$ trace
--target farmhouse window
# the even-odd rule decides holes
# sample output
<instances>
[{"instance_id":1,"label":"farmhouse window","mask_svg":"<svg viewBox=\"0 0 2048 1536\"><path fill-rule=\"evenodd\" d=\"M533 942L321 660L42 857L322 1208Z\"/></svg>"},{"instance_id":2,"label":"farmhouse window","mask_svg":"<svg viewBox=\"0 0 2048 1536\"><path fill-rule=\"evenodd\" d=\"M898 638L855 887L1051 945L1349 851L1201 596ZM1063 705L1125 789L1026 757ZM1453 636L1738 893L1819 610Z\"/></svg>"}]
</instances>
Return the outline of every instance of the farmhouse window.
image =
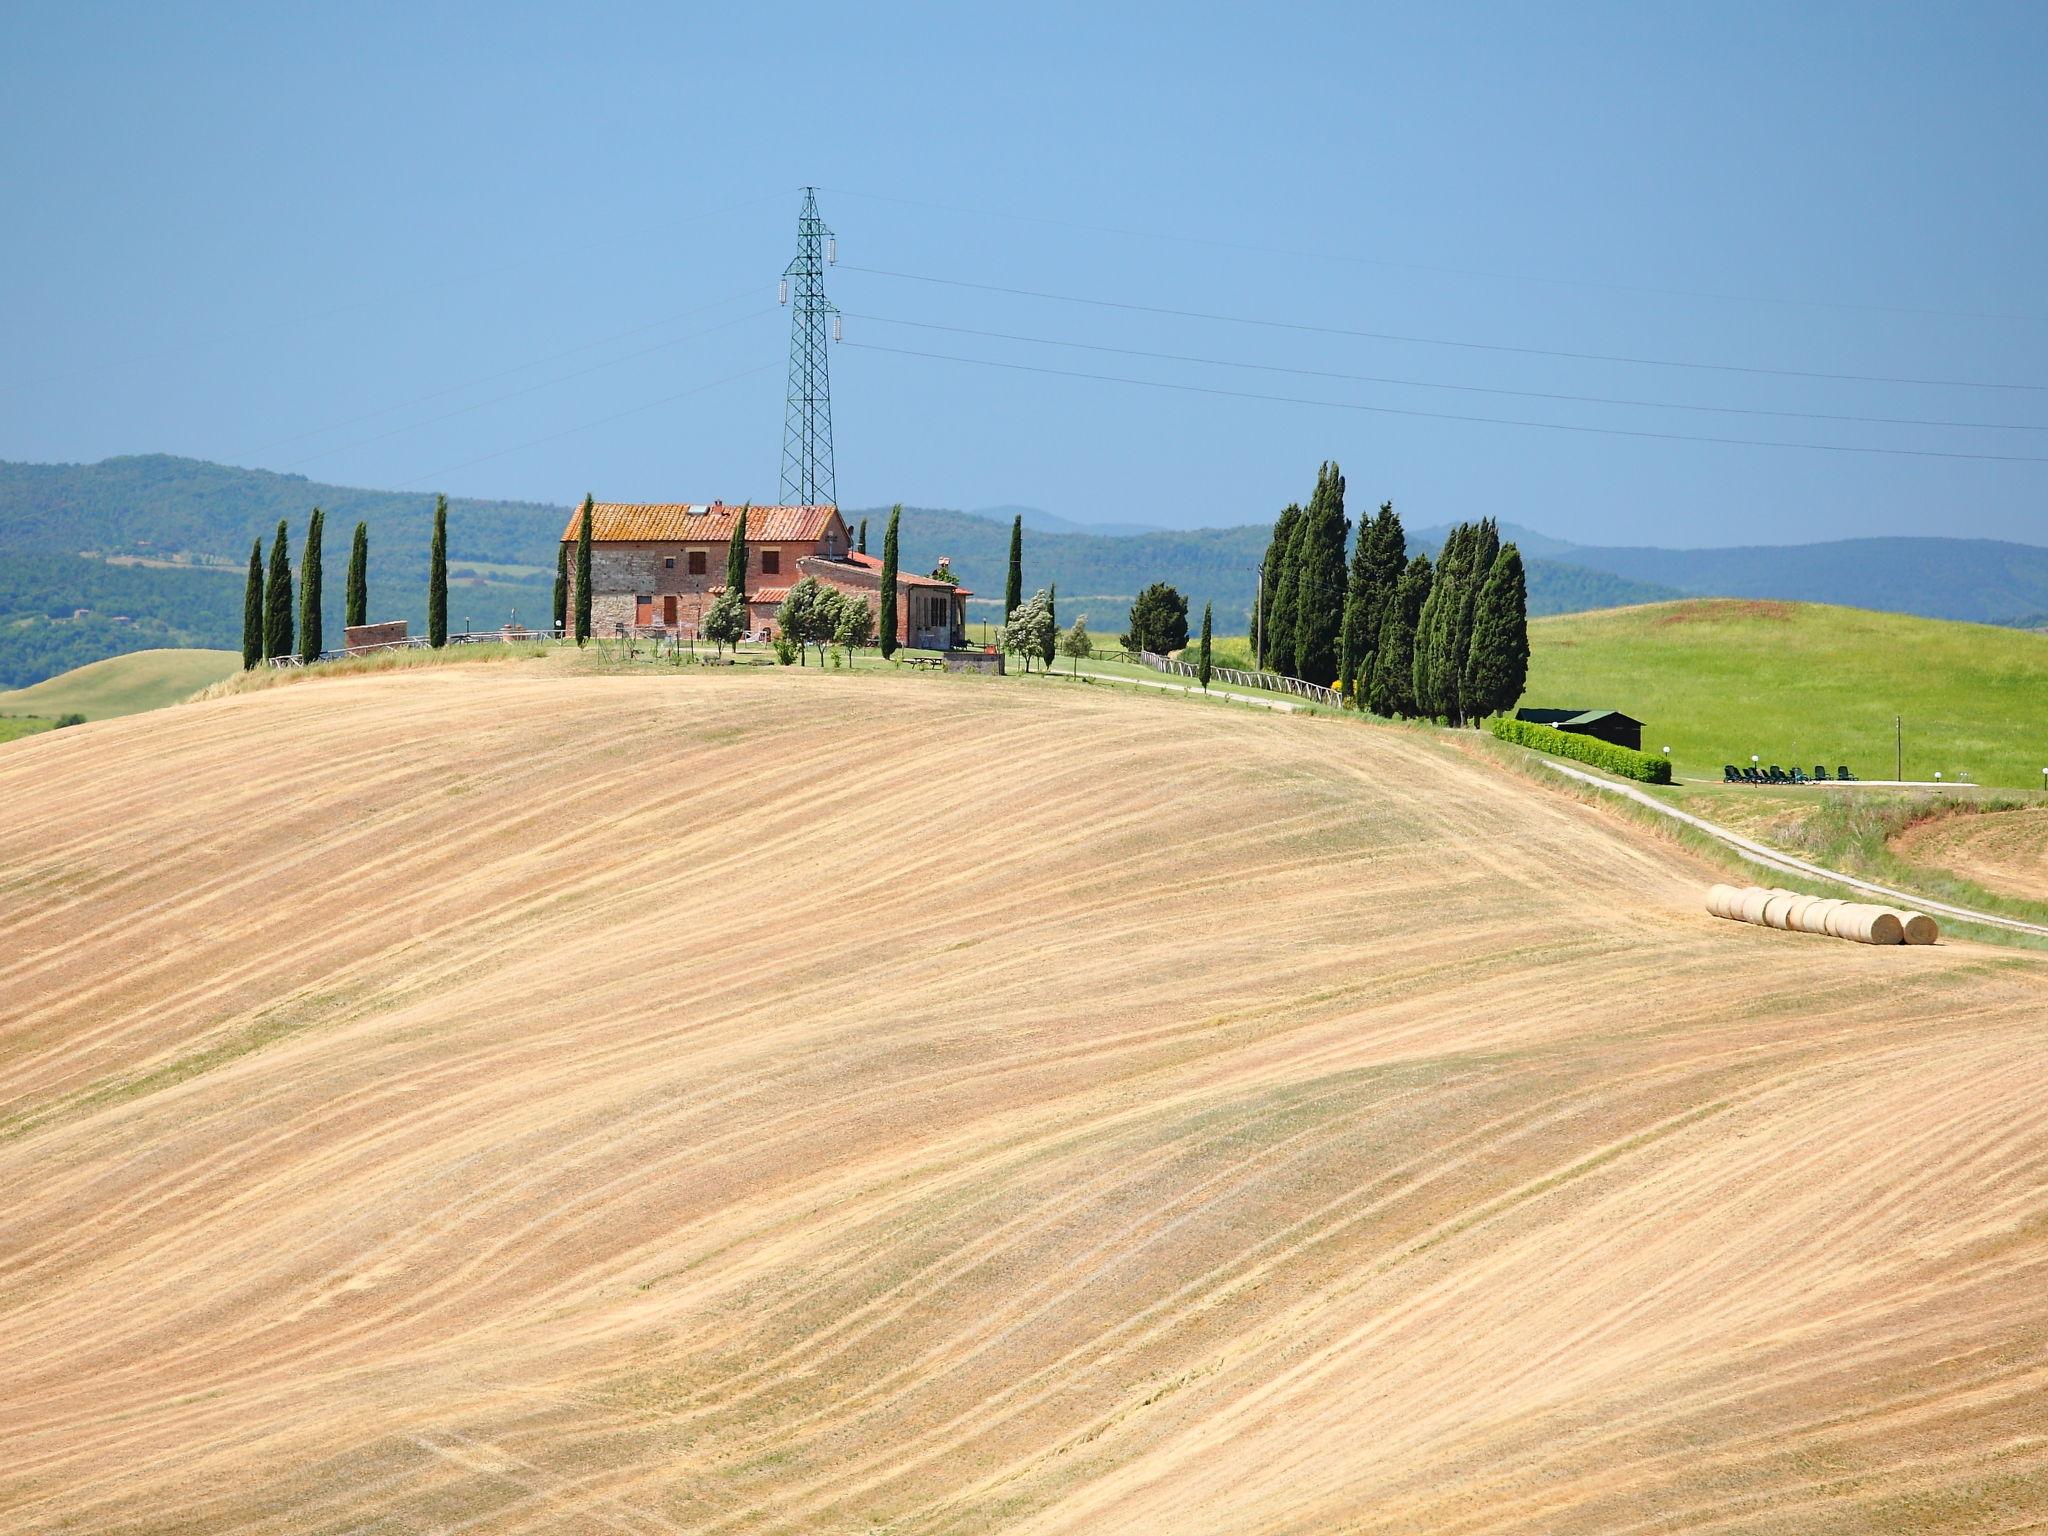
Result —
<instances>
[{"instance_id":1,"label":"farmhouse window","mask_svg":"<svg viewBox=\"0 0 2048 1536\"><path fill-rule=\"evenodd\" d=\"M778 574L780 567L780 550L770 549L762 551L761 560L761 570L764 575Z\"/></svg>"},{"instance_id":2,"label":"farmhouse window","mask_svg":"<svg viewBox=\"0 0 2048 1536\"><path fill-rule=\"evenodd\" d=\"M695 576L703 576L706 572L706 553L701 550L692 550L688 556L688 574Z\"/></svg>"},{"instance_id":3,"label":"farmhouse window","mask_svg":"<svg viewBox=\"0 0 2048 1536\"><path fill-rule=\"evenodd\" d=\"M674 556L669 556L664 558L664 569L673 571L676 567L676 560Z\"/></svg>"}]
</instances>

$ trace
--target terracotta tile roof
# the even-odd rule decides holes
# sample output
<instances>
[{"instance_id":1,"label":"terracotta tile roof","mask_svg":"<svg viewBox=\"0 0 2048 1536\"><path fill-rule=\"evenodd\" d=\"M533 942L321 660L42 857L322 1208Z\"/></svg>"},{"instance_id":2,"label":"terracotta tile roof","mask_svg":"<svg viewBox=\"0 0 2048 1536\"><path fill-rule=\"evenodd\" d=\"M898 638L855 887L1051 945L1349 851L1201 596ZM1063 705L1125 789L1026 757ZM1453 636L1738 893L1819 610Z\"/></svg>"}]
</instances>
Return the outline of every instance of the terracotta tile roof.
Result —
<instances>
[{"instance_id":1,"label":"terracotta tile roof","mask_svg":"<svg viewBox=\"0 0 2048 1536\"><path fill-rule=\"evenodd\" d=\"M594 503L592 509L592 541L729 542L741 508L722 504L644 504ZM747 508L748 542L820 540L837 511L832 505L790 506L755 506ZM561 540L570 543L578 537L581 508L572 510Z\"/></svg>"},{"instance_id":2,"label":"terracotta tile roof","mask_svg":"<svg viewBox=\"0 0 2048 1536\"><path fill-rule=\"evenodd\" d=\"M830 581L834 566L851 566L857 571L875 576L877 589L882 561L874 556L853 552L841 557L807 556L800 558L799 567L806 574L816 575ZM952 583L944 583L927 576L898 569L898 586L938 588L949 587L964 596L972 596L972 590Z\"/></svg>"},{"instance_id":3,"label":"terracotta tile roof","mask_svg":"<svg viewBox=\"0 0 2048 1536\"><path fill-rule=\"evenodd\" d=\"M789 585L749 588L746 594L746 599L749 606L766 603L778 604L788 595ZM726 588L721 584L707 589L709 595L715 599L723 594Z\"/></svg>"}]
</instances>

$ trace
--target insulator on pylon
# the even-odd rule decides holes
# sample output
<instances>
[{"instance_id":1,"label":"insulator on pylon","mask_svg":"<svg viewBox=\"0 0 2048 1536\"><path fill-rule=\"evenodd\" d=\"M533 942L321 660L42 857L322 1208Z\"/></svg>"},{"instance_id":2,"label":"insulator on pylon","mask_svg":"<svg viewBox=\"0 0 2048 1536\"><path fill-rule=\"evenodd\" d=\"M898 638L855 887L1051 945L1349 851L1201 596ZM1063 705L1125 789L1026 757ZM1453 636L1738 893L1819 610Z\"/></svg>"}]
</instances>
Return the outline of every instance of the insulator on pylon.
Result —
<instances>
[{"instance_id":1,"label":"insulator on pylon","mask_svg":"<svg viewBox=\"0 0 2048 1536\"><path fill-rule=\"evenodd\" d=\"M828 264L836 264L836 236L828 238L827 245L827 258Z\"/></svg>"},{"instance_id":2,"label":"insulator on pylon","mask_svg":"<svg viewBox=\"0 0 2048 1536\"><path fill-rule=\"evenodd\" d=\"M778 305L785 305L788 300L789 287L787 277L780 280L778 287Z\"/></svg>"},{"instance_id":3,"label":"insulator on pylon","mask_svg":"<svg viewBox=\"0 0 2048 1536\"><path fill-rule=\"evenodd\" d=\"M843 340L843 329L841 317L835 314L833 325L833 341L838 342Z\"/></svg>"}]
</instances>

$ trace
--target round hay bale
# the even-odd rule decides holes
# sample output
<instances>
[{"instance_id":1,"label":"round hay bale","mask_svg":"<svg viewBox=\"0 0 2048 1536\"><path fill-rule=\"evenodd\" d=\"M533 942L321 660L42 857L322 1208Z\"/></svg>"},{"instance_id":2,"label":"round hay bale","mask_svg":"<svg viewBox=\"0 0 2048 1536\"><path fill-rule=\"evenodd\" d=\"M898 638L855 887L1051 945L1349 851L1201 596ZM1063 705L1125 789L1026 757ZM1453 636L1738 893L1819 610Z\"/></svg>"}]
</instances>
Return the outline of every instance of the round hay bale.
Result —
<instances>
[{"instance_id":1,"label":"round hay bale","mask_svg":"<svg viewBox=\"0 0 2048 1536\"><path fill-rule=\"evenodd\" d=\"M1865 904L1848 904L1836 913L1834 918L1836 935L1867 944L1891 945L1903 943L1903 926L1897 914L1881 907Z\"/></svg>"},{"instance_id":2,"label":"round hay bale","mask_svg":"<svg viewBox=\"0 0 2048 1536\"><path fill-rule=\"evenodd\" d=\"M1904 943L1916 945L1930 945L1936 943L1939 937L1938 923L1932 917L1924 913L1894 909L1902 924Z\"/></svg>"},{"instance_id":3,"label":"round hay bale","mask_svg":"<svg viewBox=\"0 0 2048 1536\"><path fill-rule=\"evenodd\" d=\"M1871 935L1868 941L1875 944L1897 945L1905 943L1904 924L1898 912L1884 908L1875 908L1870 919Z\"/></svg>"},{"instance_id":4,"label":"round hay bale","mask_svg":"<svg viewBox=\"0 0 2048 1536\"><path fill-rule=\"evenodd\" d=\"M1739 913L1740 920L1753 924L1758 924L1762 922L1764 906L1775 893L1767 889L1759 887L1750 887L1743 892Z\"/></svg>"},{"instance_id":5,"label":"round hay bale","mask_svg":"<svg viewBox=\"0 0 2048 1536\"><path fill-rule=\"evenodd\" d=\"M1860 935L1856 926L1863 908L1861 904L1844 900L1827 914L1825 931L1830 936L1845 939L1859 939Z\"/></svg>"},{"instance_id":6,"label":"round hay bale","mask_svg":"<svg viewBox=\"0 0 2048 1536\"><path fill-rule=\"evenodd\" d=\"M1811 895L1803 894L1794 898L1789 904L1784 916L1784 926L1788 931L1799 932L1806 932L1807 914L1823 899Z\"/></svg>"},{"instance_id":7,"label":"round hay bale","mask_svg":"<svg viewBox=\"0 0 2048 1536\"><path fill-rule=\"evenodd\" d=\"M1827 935L1830 931L1826 923L1834 910L1846 904L1841 898L1818 898L1796 914L1796 924L1800 931L1818 935Z\"/></svg>"},{"instance_id":8,"label":"round hay bale","mask_svg":"<svg viewBox=\"0 0 2048 1536\"><path fill-rule=\"evenodd\" d=\"M1740 899L1740 890L1726 884L1717 883L1710 888L1706 900L1707 910L1714 916L1725 919L1734 916L1734 904Z\"/></svg>"},{"instance_id":9,"label":"round hay bale","mask_svg":"<svg viewBox=\"0 0 2048 1536\"><path fill-rule=\"evenodd\" d=\"M1762 925L1783 930L1789 928L1788 915L1793 903L1800 899L1796 895L1780 892L1771 895L1762 906Z\"/></svg>"}]
</instances>

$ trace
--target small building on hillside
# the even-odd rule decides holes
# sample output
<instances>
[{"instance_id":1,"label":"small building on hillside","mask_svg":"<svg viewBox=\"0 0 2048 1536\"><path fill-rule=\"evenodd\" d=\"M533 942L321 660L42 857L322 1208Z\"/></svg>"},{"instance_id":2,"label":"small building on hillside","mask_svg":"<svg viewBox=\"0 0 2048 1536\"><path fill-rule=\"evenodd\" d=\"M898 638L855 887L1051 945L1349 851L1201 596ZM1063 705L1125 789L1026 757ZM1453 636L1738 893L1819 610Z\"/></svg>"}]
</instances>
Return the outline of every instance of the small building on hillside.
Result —
<instances>
[{"instance_id":1,"label":"small building on hillside","mask_svg":"<svg viewBox=\"0 0 2048 1536\"><path fill-rule=\"evenodd\" d=\"M592 508L592 629L594 633L657 632L680 638L696 637L704 614L724 591L729 544L743 508L721 504L595 504ZM792 585L807 575L832 588L864 596L880 614L880 559L854 551L847 527L835 506L748 506L746 539L748 634L772 639L776 612ZM942 650L965 645L967 589L941 579L899 572L897 579L897 642L904 645ZM570 547L570 612L575 610L575 563L573 553L582 515L573 511L561 540Z\"/></svg>"},{"instance_id":2,"label":"small building on hillside","mask_svg":"<svg viewBox=\"0 0 2048 1536\"><path fill-rule=\"evenodd\" d=\"M1643 723L1617 710L1607 709L1569 709L1523 708L1516 711L1516 719L1547 725L1556 729L1584 735L1640 752Z\"/></svg>"}]
</instances>

